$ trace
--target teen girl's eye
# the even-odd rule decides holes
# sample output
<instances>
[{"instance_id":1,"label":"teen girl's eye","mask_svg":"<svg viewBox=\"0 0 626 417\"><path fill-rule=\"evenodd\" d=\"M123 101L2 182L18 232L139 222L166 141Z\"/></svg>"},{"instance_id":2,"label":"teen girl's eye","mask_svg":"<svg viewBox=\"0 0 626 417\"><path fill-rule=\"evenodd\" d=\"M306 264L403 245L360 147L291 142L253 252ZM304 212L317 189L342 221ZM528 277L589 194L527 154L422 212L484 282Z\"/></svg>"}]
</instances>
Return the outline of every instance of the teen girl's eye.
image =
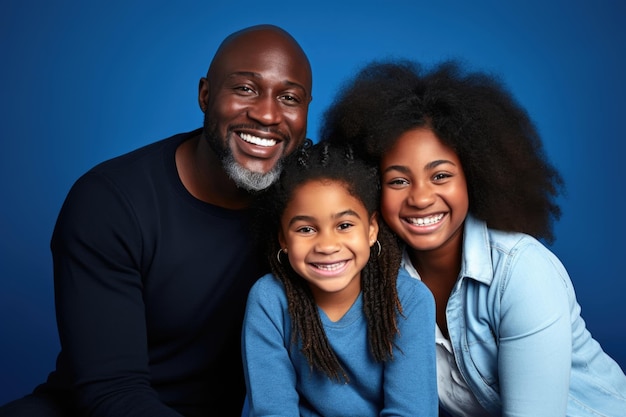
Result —
<instances>
[{"instance_id":1,"label":"teen girl's eye","mask_svg":"<svg viewBox=\"0 0 626 417\"><path fill-rule=\"evenodd\" d=\"M441 182L447 179L452 177L452 174L445 172L442 172L438 173L433 176L433 180L436 182Z\"/></svg>"}]
</instances>

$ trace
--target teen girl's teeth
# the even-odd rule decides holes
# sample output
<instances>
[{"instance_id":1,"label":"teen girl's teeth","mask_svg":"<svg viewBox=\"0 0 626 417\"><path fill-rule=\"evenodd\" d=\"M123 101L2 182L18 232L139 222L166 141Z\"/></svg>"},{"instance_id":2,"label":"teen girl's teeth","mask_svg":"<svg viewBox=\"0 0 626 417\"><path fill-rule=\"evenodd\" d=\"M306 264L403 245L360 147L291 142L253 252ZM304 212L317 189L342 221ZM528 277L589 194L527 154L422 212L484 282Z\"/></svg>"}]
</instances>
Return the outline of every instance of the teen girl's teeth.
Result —
<instances>
[{"instance_id":1,"label":"teen girl's teeth","mask_svg":"<svg viewBox=\"0 0 626 417\"><path fill-rule=\"evenodd\" d=\"M333 271L341 268L346 264L346 261L330 264L319 264L315 263L312 265L321 270L329 271Z\"/></svg>"},{"instance_id":2,"label":"teen girl's teeth","mask_svg":"<svg viewBox=\"0 0 626 417\"><path fill-rule=\"evenodd\" d=\"M407 218L408 222L414 225L421 226L429 226L438 223L444 216L444 214L437 214L439 215L425 217L421 218Z\"/></svg>"},{"instance_id":3,"label":"teen girl's teeth","mask_svg":"<svg viewBox=\"0 0 626 417\"><path fill-rule=\"evenodd\" d=\"M258 137L245 133L240 133L240 137L245 141L252 144L265 147L268 147L276 145L276 140L270 139L266 139Z\"/></svg>"}]
</instances>

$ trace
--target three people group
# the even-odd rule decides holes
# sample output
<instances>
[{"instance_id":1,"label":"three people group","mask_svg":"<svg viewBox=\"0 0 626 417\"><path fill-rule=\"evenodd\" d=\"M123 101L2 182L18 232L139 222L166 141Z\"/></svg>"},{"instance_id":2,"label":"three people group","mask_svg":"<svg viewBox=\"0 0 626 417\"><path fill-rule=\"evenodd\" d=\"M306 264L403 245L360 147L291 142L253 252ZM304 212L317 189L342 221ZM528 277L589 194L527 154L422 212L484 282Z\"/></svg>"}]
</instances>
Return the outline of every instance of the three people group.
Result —
<instances>
[{"instance_id":1,"label":"three people group","mask_svg":"<svg viewBox=\"0 0 626 417\"><path fill-rule=\"evenodd\" d=\"M305 139L313 75L306 54L291 35L276 26L259 25L231 34L220 46L199 86L198 101L205 118L202 128L168 138L96 166L74 184L62 208L52 238L56 303L61 348L55 371L33 393L0 408L0 416L231 416L244 414L254 416L435 416L439 411L454 416L626 416L626 375L586 330L567 270L545 244L553 239L552 224L561 215L556 199L564 182L545 155L540 137L527 113L496 78L447 62L428 69L407 61L372 62L347 83L326 112L317 145Z\"/></svg>"}]
</instances>

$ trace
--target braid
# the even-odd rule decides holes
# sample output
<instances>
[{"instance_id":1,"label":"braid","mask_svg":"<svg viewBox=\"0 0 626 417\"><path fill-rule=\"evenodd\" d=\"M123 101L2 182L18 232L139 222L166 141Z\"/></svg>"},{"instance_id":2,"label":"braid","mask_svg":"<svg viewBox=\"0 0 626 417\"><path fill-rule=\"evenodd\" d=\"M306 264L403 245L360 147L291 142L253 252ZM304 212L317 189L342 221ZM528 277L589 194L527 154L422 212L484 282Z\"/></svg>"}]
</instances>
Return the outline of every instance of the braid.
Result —
<instances>
[{"instance_id":1,"label":"braid","mask_svg":"<svg viewBox=\"0 0 626 417\"><path fill-rule=\"evenodd\" d=\"M285 256L280 259L280 244L277 231L281 230L280 220L294 192L300 185L312 180L327 179L345 184L349 193L362 202L370 216L377 212L380 200L380 180L377 168L356 157L351 147L339 147L328 142L321 142L313 146L308 142L287 159L279 181L259 201L257 226L260 230L259 236L266 244L269 236L267 257L273 274L283 285L286 294L292 334L291 344L298 347L312 370L322 372L335 381L349 382L349 377L329 343L319 314L319 310L307 281L296 273ZM397 293L396 282L401 256L398 241L380 218L378 239L382 250L379 256L377 243L372 248L369 259L361 274L361 281L364 314L367 322L369 348L376 361L385 361L393 358L394 339L398 332L398 316L402 312Z\"/></svg>"},{"instance_id":2,"label":"braid","mask_svg":"<svg viewBox=\"0 0 626 417\"><path fill-rule=\"evenodd\" d=\"M379 224L379 232L378 236L381 247L381 254L371 253L368 263L362 272L362 283L364 303L364 310L368 324L368 336L371 352L377 361L385 361L393 358L393 341L398 332L398 315L403 313L397 290L396 281L401 259L401 252L397 240L382 220Z\"/></svg>"},{"instance_id":3,"label":"braid","mask_svg":"<svg viewBox=\"0 0 626 417\"><path fill-rule=\"evenodd\" d=\"M301 340L301 351L306 358L312 369L316 369L326 373L332 380L349 382L348 376L344 370L329 343L324 330L314 298L305 280L295 273L287 261L281 262L275 256L270 259L271 268L274 274L282 283L285 289L288 305L288 310L291 318L292 344L298 344L298 335Z\"/></svg>"}]
</instances>

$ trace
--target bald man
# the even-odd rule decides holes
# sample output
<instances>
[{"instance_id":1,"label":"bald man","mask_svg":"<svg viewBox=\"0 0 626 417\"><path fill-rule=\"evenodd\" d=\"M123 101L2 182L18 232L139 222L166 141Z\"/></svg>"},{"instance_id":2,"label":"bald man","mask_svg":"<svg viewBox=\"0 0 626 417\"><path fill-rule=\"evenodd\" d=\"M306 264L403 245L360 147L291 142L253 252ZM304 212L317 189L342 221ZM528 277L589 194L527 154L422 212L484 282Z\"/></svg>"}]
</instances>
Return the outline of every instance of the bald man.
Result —
<instances>
[{"instance_id":1,"label":"bald man","mask_svg":"<svg viewBox=\"0 0 626 417\"><path fill-rule=\"evenodd\" d=\"M305 139L312 84L311 66L305 53L293 37L277 26L262 25L246 28L227 37L218 48L206 76L200 79L198 102L204 116L203 128L164 139L103 163L91 169L74 183L60 212L51 240L54 268L55 296L61 348L55 371L33 393L0 408L0 416L193 416L239 416L243 405L244 387L240 352L240 330L247 293L252 283L268 270L250 236L253 195L269 186L278 177L284 157L294 151Z\"/></svg>"}]
</instances>

